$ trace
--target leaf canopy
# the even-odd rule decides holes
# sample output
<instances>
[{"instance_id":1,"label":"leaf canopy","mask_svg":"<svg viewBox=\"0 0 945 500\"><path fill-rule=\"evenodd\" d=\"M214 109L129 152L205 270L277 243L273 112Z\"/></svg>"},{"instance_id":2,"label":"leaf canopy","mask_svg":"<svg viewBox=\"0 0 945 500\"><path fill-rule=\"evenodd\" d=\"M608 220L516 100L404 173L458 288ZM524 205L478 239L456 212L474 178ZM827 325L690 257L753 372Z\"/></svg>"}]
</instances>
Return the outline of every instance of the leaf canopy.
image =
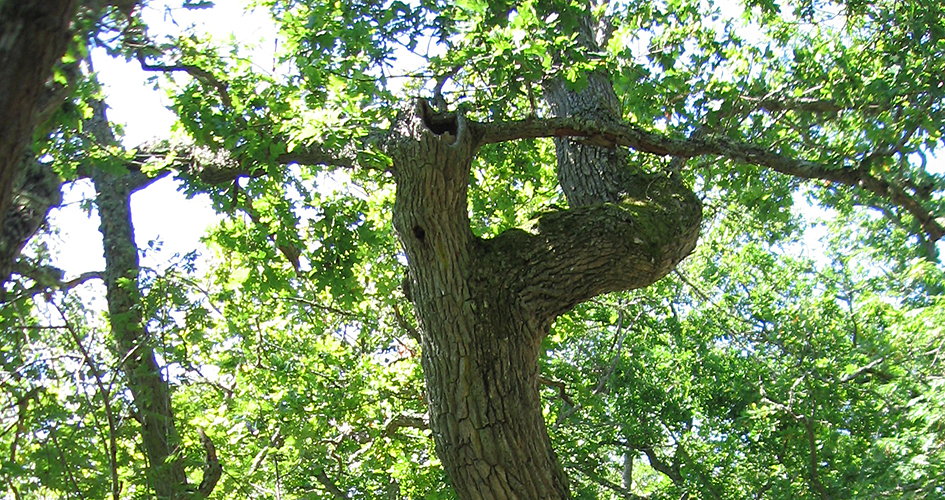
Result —
<instances>
[{"instance_id":1,"label":"leaf canopy","mask_svg":"<svg viewBox=\"0 0 945 500\"><path fill-rule=\"evenodd\" d=\"M276 50L263 62L249 34L221 42L193 27L165 35L145 21L164 7L146 3L127 16L116 7L79 9L74 41L51 82L68 88L68 98L34 140L34 153L65 182L81 181L93 169L122 173L160 155L155 171L172 171L188 196L208 195L222 222L207 231L202 262L194 252L139 274L140 303L183 436L180 451L195 484L203 455L192 428L205 428L225 464L217 498L454 498L430 436L417 326L403 289L405 258L389 221L396 188L377 134L391 126L408 98L419 95L481 124L539 124L551 115L541 96L552 80L580 90L594 73L608 76L619 99L623 123L677 149L665 154L629 149L628 162L648 172L663 172L673 157L691 157L681 172L707 206L700 246L672 275L642 290L600 296L559 317L542 345L541 372L543 414L576 498L945 498L945 385L943 371L945 269L939 261L945 203L945 172L938 159L945 129L945 6L938 2L718 2L681 0L585 3L572 1L350 2L267 0L252 5L278 29ZM4 291L0 348L2 483L15 498L69 497L107 498L119 478L122 498L151 498L135 408L120 367L124 362L101 314L103 290L94 281L70 286L40 273L51 261L48 238L34 238ZM469 217L476 236L490 239L567 205L555 173L555 149L549 134L482 145L469 180ZM103 98L88 55L100 48L154 73L179 119L175 141L131 149L97 140L92 128L93 106ZM805 162L803 172L773 168L738 149L743 144L777 157ZM187 0L179 8L211 13L221 5Z\"/></svg>"}]
</instances>

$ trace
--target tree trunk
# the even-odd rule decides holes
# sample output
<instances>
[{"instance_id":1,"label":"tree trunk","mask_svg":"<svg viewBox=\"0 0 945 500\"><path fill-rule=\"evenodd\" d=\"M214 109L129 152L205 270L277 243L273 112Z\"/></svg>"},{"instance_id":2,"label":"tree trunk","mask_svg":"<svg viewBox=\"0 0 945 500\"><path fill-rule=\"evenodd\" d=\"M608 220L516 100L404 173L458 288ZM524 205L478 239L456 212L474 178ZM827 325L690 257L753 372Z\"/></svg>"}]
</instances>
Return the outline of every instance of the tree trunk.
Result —
<instances>
[{"instance_id":1,"label":"tree trunk","mask_svg":"<svg viewBox=\"0 0 945 500\"><path fill-rule=\"evenodd\" d=\"M69 27L78 5L77 0L0 0L0 196L0 228L4 227L14 180L23 160L22 154L30 146L38 115L37 107L55 63L61 58L71 37Z\"/></svg>"},{"instance_id":2,"label":"tree trunk","mask_svg":"<svg viewBox=\"0 0 945 500\"><path fill-rule=\"evenodd\" d=\"M531 322L508 287L491 282L497 277L482 268L490 254L488 242L474 238L469 225L466 194L470 167L475 151L474 139L460 118L448 117L448 130L437 136L421 118L428 110L423 102L413 115L400 122L398 142L393 149L398 185L394 222L410 259L411 297L419 310L422 326L422 360L437 451L460 498L467 499L519 498L543 499L568 498L568 484L550 444L543 420L537 387L538 347L547 324Z\"/></svg>"},{"instance_id":3,"label":"tree trunk","mask_svg":"<svg viewBox=\"0 0 945 500\"><path fill-rule=\"evenodd\" d=\"M0 302L5 301L5 289L2 285L10 279L17 258L24 247L45 221L51 208L60 206L62 199L60 178L50 165L39 161L30 154L23 156L22 163L15 174L13 193L0 234Z\"/></svg>"},{"instance_id":4,"label":"tree trunk","mask_svg":"<svg viewBox=\"0 0 945 500\"><path fill-rule=\"evenodd\" d=\"M138 249L135 242L130 203L131 194L149 181L142 173L136 171L118 174L93 167L91 175L96 191L96 203L101 221L100 228L103 238L106 267L105 274L106 296L112 335L117 345L117 353L134 401L136 419L141 426L141 435L148 462L149 483L159 500L180 498L186 485L185 468L178 454L179 438L171 405L169 389L155 356L152 337L147 330L141 308L141 292L138 284L139 264ZM105 114L104 103L98 102L92 104L96 115L85 125L102 144L111 144L115 142Z\"/></svg>"},{"instance_id":5,"label":"tree trunk","mask_svg":"<svg viewBox=\"0 0 945 500\"><path fill-rule=\"evenodd\" d=\"M467 210L467 185L472 162L478 146L476 131L461 115L435 113L422 101L399 118L387 143L398 185L393 220L408 259L409 298L415 305L422 328L422 363L426 379L431 421L437 452L460 499L569 499L569 486L547 435L537 386L539 346L555 318L581 302L602 293L646 286L666 274L694 247L701 218L701 206L693 194L671 178L647 178L649 197L632 197L623 188L621 203L589 203L570 210L544 214L530 230L510 230L490 240L477 239L471 232ZM577 182L576 192L589 183Z\"/></svg>"},{"instance_id":6,"label":"tree trunk","mask_svg":"<svg viewBox=\"0 0 945 500\"><path fill-rule=\"evenodd\" d=\"M170 401L169 391L156 360L151 338L143 322L138 284L138 250L135 243L130 208L131 189L126 179L97 169L93 175L104 243L106 264L105 280L111 329L135 405L135 416L141 426L141 435L149 465L149 482L159 499L175 499L187 482L182 462L175 456L179 442Z\"/></svg>"}]
</instances>

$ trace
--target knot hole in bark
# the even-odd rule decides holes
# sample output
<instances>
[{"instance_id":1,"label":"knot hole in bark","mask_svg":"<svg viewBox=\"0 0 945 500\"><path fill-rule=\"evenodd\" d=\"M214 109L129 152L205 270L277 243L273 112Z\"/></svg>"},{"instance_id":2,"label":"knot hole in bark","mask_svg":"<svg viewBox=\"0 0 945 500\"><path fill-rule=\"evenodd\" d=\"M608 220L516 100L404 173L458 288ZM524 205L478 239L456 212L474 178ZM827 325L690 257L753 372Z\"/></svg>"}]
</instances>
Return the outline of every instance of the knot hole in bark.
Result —
<instances>
[{"instance_id":1,"label":"knot hole in bark","mask_svg":"<svg viewBox=\"0 0 945 500\"><path fill-rule=\"evenodd\" d=\"M441 136L444 135L455 139L458 135L458 119L456 113L437 113L426 100L420 100L420 115L424 124L433 134Z\"/></svg>"},{"instance_id":2,"label":"knot hole in bark","mask_svg":"<svg viewBox=\"0 0 945 500\"><path fill-rule=\"evenodd\" d=\"M421 226L417 225L415 225L412 229L412 231L414 235L421 243L425 241L425 231Z\"/></svg>"}]
</instances>

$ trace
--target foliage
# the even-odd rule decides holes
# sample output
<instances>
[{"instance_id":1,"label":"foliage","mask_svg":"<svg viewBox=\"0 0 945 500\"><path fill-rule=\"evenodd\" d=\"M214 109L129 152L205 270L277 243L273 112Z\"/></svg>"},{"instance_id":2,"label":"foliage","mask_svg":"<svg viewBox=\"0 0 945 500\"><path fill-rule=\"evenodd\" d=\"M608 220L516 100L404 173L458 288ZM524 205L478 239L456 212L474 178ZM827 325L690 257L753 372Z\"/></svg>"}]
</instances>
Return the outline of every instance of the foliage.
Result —
<instances>
[{"instance_id":1,"label":"foliage","mask_svg":"<svg viewBox=\"0 0 945 500\"><path fill-rule=\"evenodd\" d=\"M942 141L945 61L945 7L935 2L747 2L742 6L688 0L609 2L416 2L259 0L280 30L276 69L261 70L242 39L223 43L192 29L162 38L141 17L107 9L77 21L75 45L63 60L70 97L33 146L68 183L88 175L89 167L121 171L137 152L97 141L88 128L99 90L87 56L96 46L158 72L179 117L178 134L243 173L222 183L201 175L199 165L174 171L187 194L207 193L224 219L205 236L209 265L189 254L140 275L141 303L179 426L191 482L198 483L204 453L193 429L204 428L225 465L216 498L453 498L428 427L416 321L404 296L404 258L389 221L395 193L387 158L362 146L366 137L393 122L405 96L418 94L448 103L478 121L544 117L543 85L559 77L578 90L594 72L610 75L626 120L677 139L714 134L843 171L865 172L906 191L936 217L945 215L945 176L931 162ZM940 478L945 477L945 273L936 243L913 212L867 189L793 177L731 159L693 158L681 173L706 201L702 244L676 272L646 289L597 297L558 319L542 346L541 387L546 422L576 498L945 498ZM0 482L13 498L75 497L151 498L138 424L97 284L52 287L23 272L7 288L0 314ZM554 144L548 139L485 145L469 178L469 215L475 235L488 239L566 203L554 175ZM353 155L358 166L284 161L287 154L314 144ZM579 39L588 10L611 36L598 52L588 53ZM665 168L663 160L633 152L628 159L653 172ZM48 263L41 240L27 254ZM187 1L182 9L211 9L211 3Z\"/></svg>"}]
</instances>

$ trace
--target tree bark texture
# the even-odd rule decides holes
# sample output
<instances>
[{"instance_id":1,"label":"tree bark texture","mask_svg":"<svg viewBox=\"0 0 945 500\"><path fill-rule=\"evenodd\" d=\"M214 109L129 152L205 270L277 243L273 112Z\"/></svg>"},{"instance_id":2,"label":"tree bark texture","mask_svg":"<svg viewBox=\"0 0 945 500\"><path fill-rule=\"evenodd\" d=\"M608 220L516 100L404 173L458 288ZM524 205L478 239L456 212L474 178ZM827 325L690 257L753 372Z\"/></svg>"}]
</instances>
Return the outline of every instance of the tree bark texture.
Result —
<instances>
[{"instance_id":1,"label":"tree bark texture","mask_svg":"<svg viewBox=\"0 0 945 500\"><path fill-rule=\"evenodd\" d=\"M146 327L141 306L141 294L138 282L139 268L138 248L135 241L130 202L132 193L143 185L140 172L115 173L93 167L91 176L95 189L106 263L105 277L106 293L112 336L117 345L117 353L134 401L136 419L142 427L140 433L148 462L149 482L158 499L178 499L183 494L186 484L184 464L178 455L179 440L172 408L169 389L156 360L152 338ZM104 102L93 103L95 116L86 124L93 136L105 145L115 142L105 114Z\"/></svg>"},{"instance_id":2,"label":"tree bark texture","mask_svg":"<svg viewBox=\"0 0 945 500\"><path fill-rule=\"evenodd\" d=\"M63 55L71 38L70 23L77 10L78 0L1 0L0 5L0 227L4 226L14 181L23 161L23 154L32 142L32 136L38 120L38 103L45 90L45 85L51 74L53 66Z\"/></svg>"},{"instance_id":3,"label":"tree bark texture","mask_svg":"<svg viewBox=\"0 0 945 500\"><path fill-rule=\"evenodd\" d=\"M16 170L10 203L0 234L0 301L5 300L3 283L9 280L16 260L25 245L45 221L50 209L61 204L62 199L60 178L50 165L37 161L32 154L23 154L20 167Z\"/></svg>"},{"instance_id":4,"label":"tree bark texture","mask_svg":"<svg viewBox=\"0 0 945 500\"><path fill-rule=\"evenodd\" d=\"M175 455L179 443L168 388L155 357L152 340L143 322L138 284L139 262L131 216L130 203L131 187L122 177L98 170L93 176L104 244L106 264L105 280L110 322L118 353L135 405L135 416L141 426L141 436L149 464L149 481L158 499L175 499L186 483L183 463Z\"/></svg>"},{"instance_id":5,"label":"tree bark texture","mask_svg":"<svg viewBox=\"0 0 945 500\"><path fill-rule=\"evenodd\" d=\"M398 184L394 220L410 262L411 296L421 317L422 329L423 362L431 414L431 422L438 453L460 498L468 499L519 498L544 499L568 497L568 484L546 435L537 388L537 361L540 342L539 324L528 321L507 289L493 288L489 273L480 269L491 245L472 236L467 211L467 185L476 143L461 117L448 118L445 131L424 118L433 112L422 103L396 125L389 149L394 160Z\"/></svg>"},{"instance_id":6,"label":"tree bark texture","mask_svg":"<svg viewBox=\"0 0 945 500\"><path fill-rule=\"evenodd\" d=\"M575 208L544 214L529 228L510 230L490 240L476 238L470 229L467 202L468 178L479 143L476 129L460 115L435 113L425 102L419 102L396 121L386 145L398 184L393 221L408 258L410 293L422 326L422 362L427 384L432 428L438 454L460 499L569 499L569 485L547 435L538 389L538 361L541 342L555 318L577 304L602 293L646 286L668 273L694 247L701 219L701 206L691 192L675 180L664 177L647 178L644 187L628 184L643 177L626 176L628 185L603 197L582 192L590 183L610 182L606 172L586 182L577 173L572 192L588 200ZM606 151L593 154L622 158ZM633 197L630 192L651 194Z\"/></svg>"}]
</instances>

